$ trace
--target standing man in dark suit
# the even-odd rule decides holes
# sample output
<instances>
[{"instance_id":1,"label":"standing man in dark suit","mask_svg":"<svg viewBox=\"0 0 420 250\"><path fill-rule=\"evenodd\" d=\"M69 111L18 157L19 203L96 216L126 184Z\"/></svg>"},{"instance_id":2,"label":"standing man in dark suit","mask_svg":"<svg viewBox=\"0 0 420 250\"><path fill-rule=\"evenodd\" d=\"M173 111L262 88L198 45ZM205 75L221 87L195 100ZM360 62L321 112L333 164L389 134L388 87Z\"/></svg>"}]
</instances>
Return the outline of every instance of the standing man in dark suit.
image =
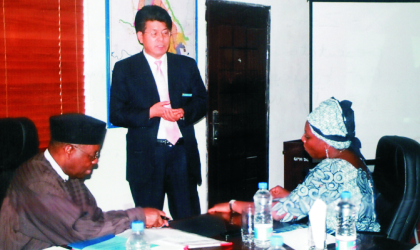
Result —
<instances>
[{"instance_id":1,"label":"standing man in dark suit","mask_svg":"<svg viewBox=\"0 0 420 250\"><path fill-rule=\"evenodd\" d=\"M200 214L200 209L197 186L201 184L201 175L200 162L193 124L205 116L207 103L207 94L195 61L189 57L167 53L170 41L172 22L171 18L165 10L157 6L146 6L137 12L135 19L135 26L138 40L144 47L142 52L116 63L113 71L110 102L110 120L114 125L129 128L126 136L127 144L127 178L136 206L153 207L159 209L163 208L165 193L168 197L169 208L172 218L177 219Z\"/></svg>"}]
</instances>

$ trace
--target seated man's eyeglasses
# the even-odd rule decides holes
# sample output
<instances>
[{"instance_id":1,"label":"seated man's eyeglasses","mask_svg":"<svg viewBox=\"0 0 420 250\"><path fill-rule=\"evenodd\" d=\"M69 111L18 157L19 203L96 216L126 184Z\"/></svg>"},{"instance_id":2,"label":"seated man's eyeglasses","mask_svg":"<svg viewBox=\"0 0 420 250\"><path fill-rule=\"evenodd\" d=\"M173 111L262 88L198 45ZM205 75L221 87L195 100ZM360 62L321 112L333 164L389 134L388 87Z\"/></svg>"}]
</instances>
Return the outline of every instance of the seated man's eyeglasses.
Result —
<instances>
[{"instance_id":1,"label":"seated man's eyeglasses","mask_svg":"<svg viewBox=\"0 0 420 250\"><path fill-rule=\"evenodd\" d=\"M157 37L159 32L154 30L150 32L142 32L145 33L151 34L149 35L153 38L156 38ZM172 34L171 33L169 30L165 29L166 30L162 30L161 33L163 37L168 37Z\"/></svg>"},{"instance_id":2,"label":"seated man's eyeglasses","mask_svg":"<svg viewBox=\"0 0 420 250\"><path fill-rule=\"evenodd\" d=\"M100 155L99 151L96 151L94 155L92 155L86 152L80 148L75 145L71 145L75 148L79 150L85 154L89 157L91 161L96 161L94 160L99 159Z\"/></svg>"}]
</instances>

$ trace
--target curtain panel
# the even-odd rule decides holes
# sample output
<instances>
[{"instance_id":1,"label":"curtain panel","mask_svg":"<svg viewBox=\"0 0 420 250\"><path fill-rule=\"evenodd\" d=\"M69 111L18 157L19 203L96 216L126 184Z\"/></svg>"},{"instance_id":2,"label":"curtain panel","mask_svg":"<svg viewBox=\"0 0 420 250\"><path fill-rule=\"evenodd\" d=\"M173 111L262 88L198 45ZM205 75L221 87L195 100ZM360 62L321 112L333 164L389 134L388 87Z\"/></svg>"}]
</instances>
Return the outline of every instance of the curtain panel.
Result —
<instances>
[{"instance_id":1,"label":"curtain panel","mask_svg":"<svg viewBox=\"0 0 420 250\"><path fill-rule=\"evenodd\" d=\"M50 139L49 126L49 116L65 113L85 113L84 87L83 26L83 0L2 0L0 35L0 117L27 117L35 123L38 131L40 142L40 148L46 148Z\"/></svg>"}]
</instances>

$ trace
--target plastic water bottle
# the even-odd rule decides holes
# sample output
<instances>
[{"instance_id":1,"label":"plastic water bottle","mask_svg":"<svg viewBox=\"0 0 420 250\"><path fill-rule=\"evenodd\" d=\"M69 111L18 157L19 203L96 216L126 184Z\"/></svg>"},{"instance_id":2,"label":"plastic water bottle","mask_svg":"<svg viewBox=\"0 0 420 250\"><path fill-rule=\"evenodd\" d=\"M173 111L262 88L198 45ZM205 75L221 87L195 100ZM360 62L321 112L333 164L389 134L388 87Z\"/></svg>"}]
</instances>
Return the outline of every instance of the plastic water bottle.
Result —
<instances>
[{"instance_id":1,"label":"plastic water bottle","mask_svg":"<svg viewBox=\"0 0 420 250\"><path fill-rule=\"evenodd\" d=\"M271 211L272 198L270 193L267 189L267 182L259 182L259 189L253 197L254 201L255 212L254 217L254 242L256 246L262 248L266 248L270 247L270 239L273 229L273 221Z\"/></svg>"},{"instance_id":2,"label":"plastic water bottle","mask_svg":"<svg viewBox=\"0 0 420 250\"><path fill-rule=\"evenodd\" d=\"M144 233L144 222L142 221L133 221L131 225L132 233L129 237L126 242L126 250L148 250L151 248L150 247L149 243L148 243Z\"/></svg>"},{"instance_id":3,"label":"plastic water bottle","mask_svg":"<svg viewBox=\"0 0 420 250\"><path fill-rule=\"evenodd\" d=\"M356 218L354 209L354 205L350 201L351 193L347 191L341 192L341 200L337 206L337 217L336 240L336 250L356 250L356 231L355 222Z\"/></svg>"},{"instance_id":4,"label":"plastic water bottle","mask_svg":"<svg viewBox=\"0 0 420 250\"><path fill-rule=\"evenodd\" d=\"M283 245L283 237L280 235L273 235L272 237L271 235L270 241L271 247L267 250L285 250L285 249Z\"/></svg>"}]
</instances>

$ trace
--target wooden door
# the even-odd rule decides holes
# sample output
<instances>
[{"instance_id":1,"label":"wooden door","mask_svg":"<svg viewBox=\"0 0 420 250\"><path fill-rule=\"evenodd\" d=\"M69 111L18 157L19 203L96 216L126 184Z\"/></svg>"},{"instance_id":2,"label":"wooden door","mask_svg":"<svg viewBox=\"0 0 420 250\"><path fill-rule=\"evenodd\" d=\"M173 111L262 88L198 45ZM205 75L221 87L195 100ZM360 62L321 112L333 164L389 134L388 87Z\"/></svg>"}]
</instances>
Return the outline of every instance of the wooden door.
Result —
<instances>
[{"instance_id":1,"label":"wooden door","mask_svg":"<svg viewBox=\"0 0 420 250\"><path fill-rule=\"evenodd\" d=\"M207 9L206 13L208 45L208 92L209 96L208 123L208 155L209 207L220 202L225 202L231 199L244 200L252 200L253 194L258 190L258 182L268 180L268 61L269 7L216 1L207 1Z\"/></svg>"}]
</instances>

